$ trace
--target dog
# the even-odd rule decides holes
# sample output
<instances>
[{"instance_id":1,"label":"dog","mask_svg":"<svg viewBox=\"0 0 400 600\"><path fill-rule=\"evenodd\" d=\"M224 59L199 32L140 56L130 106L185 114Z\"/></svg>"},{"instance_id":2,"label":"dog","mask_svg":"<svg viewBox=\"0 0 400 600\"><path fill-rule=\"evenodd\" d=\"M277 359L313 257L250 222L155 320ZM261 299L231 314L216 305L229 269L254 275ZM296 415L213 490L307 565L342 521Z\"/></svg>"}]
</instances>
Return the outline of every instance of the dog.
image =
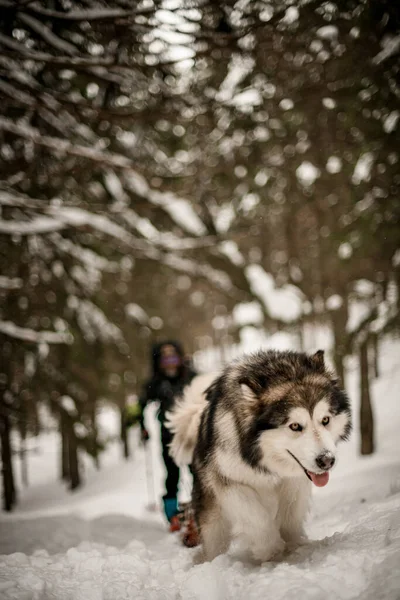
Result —
<instances>
[{"instance_id":1,"label":"dog","mask_svg":"<svg viewBox=\"0 0 400 600\"><path fill-rule=\"evenodd\" d=\"M351 431L351 411L348 397L324 363L324 352L320 350L313 355L297 352L260 351L236 360L220 374L203 375L196 377L168 417L168 426L174 435L169 452L178 465L191 465L193 473L193 507L205 561L210 561L218 555L227 551L233 539L242 539L257 562L266 562L281 556L285 549L301 544L305 540L304 525L309 508L312 485L319 487L327 485L331 470L336 460L336 448L339 441L348 439Z\"/></svg>"}]
</instances>

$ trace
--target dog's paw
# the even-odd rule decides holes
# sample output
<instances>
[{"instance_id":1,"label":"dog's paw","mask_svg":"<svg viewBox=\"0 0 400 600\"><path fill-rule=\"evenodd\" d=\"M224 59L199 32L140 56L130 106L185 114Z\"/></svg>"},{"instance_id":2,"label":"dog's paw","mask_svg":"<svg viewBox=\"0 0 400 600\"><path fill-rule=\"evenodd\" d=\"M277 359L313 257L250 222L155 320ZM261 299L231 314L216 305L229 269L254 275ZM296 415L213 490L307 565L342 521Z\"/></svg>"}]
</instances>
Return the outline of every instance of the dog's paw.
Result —
<instances>
[{"instance_id":1,"label":"dog's paw","mask_svg":"<svg viewBox=\"0 0 400 600\"><path fill-rule=\"evenodd\" d=\"M283 558L286 548L286 544L283 539L279 539L272 545L266 545L261 548L253 548L252 553L255 560L262 563L266 562L275 561L279 561Z\"/></svg>"},{"instance_id":2,"label":"dog's paw","mask_svg":"<svg viewBox=\"0 0 400 600\"><path fill-rule=\"evenodd\" d=\"M298 536L294 536L286 538L286 548L288 552L290 552L295 550L300 547L307 545L309 542L308 538L304 535L296 535Z\"/></svg>"},{"instance_id":3,"label":"dog's paw","mask_svg":"<svg viewBox=\"0 0 400 600\"><path fill-rule=\"evenodd\" d=\"M281 532L282 537L285 541L288 547L291 548L307 544L308 540L306 535L303 530L298 530L296 531L285 531Z\"/></svg>"},{"instance_id":4,"label":"dog's paw","mask_svg":"<svg viewBox=\"0 0 400 600\"><path fill-rule=\"evenodd\" d=\"M202 548L199 548L194 552L192 557L193 565L199 565L204 563L208 561L207 560L206 557Z\"/></svg>"}]
</instances>

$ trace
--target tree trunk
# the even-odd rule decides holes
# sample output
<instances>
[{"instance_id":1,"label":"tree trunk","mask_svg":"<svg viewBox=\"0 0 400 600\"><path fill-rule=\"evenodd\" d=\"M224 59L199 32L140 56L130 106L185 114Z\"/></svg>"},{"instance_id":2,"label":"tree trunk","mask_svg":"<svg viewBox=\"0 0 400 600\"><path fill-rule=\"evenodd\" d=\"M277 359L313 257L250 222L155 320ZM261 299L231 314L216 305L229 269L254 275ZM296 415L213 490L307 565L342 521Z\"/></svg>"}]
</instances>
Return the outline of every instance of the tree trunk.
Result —
<instances>
[{"instance_id":1,"label":"tree trunk","mask_svg":"<svg viewBox=\"0 0 400 600\"><path fill-rule=\"evenodd\" d=\"M299 345L299 350L302 352L306 351L305 350L304 328L304 324L303 322L299 322L297 326L297 333Z\"/></svg>"},{"instance_id":2,"label":"tree trunk","mask_svg":"<svg viewBox=\"0 0 400 600\"><path fill-rule=\"evenodd\" d=\"M70 477L69 458L69 452L68 437L67 426L65 418L61 413L60 418L60 423L61 445L61 479L65 481L69 481Z\"/></svg>"},{"instance_id":3,"label":"tree trunk","mask_svg":"<svg viewBox=\"0 0 400 600\"><path fill-rule=\"evenodd\" d=\"M126 460L130 457L130 450L128 436L128 429L125 423L125 400L120 408L120 435L123 447L123 455Z\"/></svg>"},{"instance_id":4,"label":"tree trunk","mask_svg":"<svg viewBox=\"0 0 400 600\"><path fill-rule=\"evenodd\" d=\"M81 482L79 467L78 446L76 437L73 428L73 424L71 423L68 428L68 445L69 465L70 485L70 489L73 490L80 486Z\"/></svg>"},{"instance_id":5,"label":"tree trunk","mask_svg":"<svg viewBox=\"0 0 400 600\"><path fill-rule=\"evenodd\" d=\"M21 469L21 478L23 486L28 487L28 478L27 455L26 444L27 428L28 416L27 405L26 401L20 400L20 419L19 423L20 443L20 449L19 449Z\"/></svg>"},{"instance_id":6,"label":"tree trunk","mask_svg":"<svg viewBox=\"0 0 400 600\"><path fill-rule=\"evenodd\" d=\"M24 425L21 430L20 449L21 473L21 477L22 483L26 488L29 484L28 477L27 454L26 443L26 429Z\"/></svg>"},{"instance_id":7,"label":"tree trunk","mask_svg":"<svg viewBox=\"0 0 400 600\"><path fill-rule=\"evenodd\" d=\"M345 377L344 360L344 356L341 351L340 347L336 345L336 341L335 343L334 357L335 369L338 377L344 389L345 387Z\"/></svg>"},{"instance_id":8,"label":"tree trunk","mask_svg":"<svg viewBox=\"0 0 400 600\"><path fill-rule=\"evenodd\" d=\"M369 370L368 351L368 340L366 340L361 343L359 350L360 372L360 423L361 445L361 455L368 455L374 453L374 425L370 392Z\"/></svg>"},{"instance_id":9,"label":"tree trunk","mask_svg":"<svg viewBox=\"0 0 400 600\"><path fill-rule=\"evenodd\" d=\"M37 402L33 402L32 414L33 428L33 435L36 437L40 434L41 430L41 426L38 408L38 404Z\"/></svg>"},{"instance_id":10,"label":"tree trunk","mask_svg":"<svg viewBox=\"0 0 400 600\"><path fill-rule=\"evenodd\" d=\"M97 418L97 410L96 412L97 404L95 399L92 404L91 413L91 419L93 439L93 455L96 468L100 469L99 453L98 444Z\"/></svg>"},{"instance_id":11,"label":"tree trunk","mask_svg":"<svg viewBox=\"0 0 400 600\"><path fill-rule=\"evenodd\" d=\"M16 501L16 490L14 480L12 460L12 454L10 438L11 427L9 417L5 415L2 415L0 423L1 453L2 465L3 487L3 507L5 511L11 511Z\"/></svg>"},{"instance_id":12,"label":"tree trunk","mask_svg":"<svg viewBox=\"0 0 400 600\"><path fill-rule=\"evenodd\" d=\"M344 358L345 358L346 326L348 317L346 304L344 300L343 306L331 313L331 319L334 337L334 357L335 369L343 387L345 387L345 379Z\"/></svg>"},{"instance_id":13,"label":"tree trunk","mask_svg":"<svg viewBox=\"0 0 400 600\"><path fill-rule=\"evenodd\" d=\"M370 357L371 373L373 378L375 379L379 377L379 343L378 334L374 333L371 334L370 353Z\"/></svg>"}]
</instances>

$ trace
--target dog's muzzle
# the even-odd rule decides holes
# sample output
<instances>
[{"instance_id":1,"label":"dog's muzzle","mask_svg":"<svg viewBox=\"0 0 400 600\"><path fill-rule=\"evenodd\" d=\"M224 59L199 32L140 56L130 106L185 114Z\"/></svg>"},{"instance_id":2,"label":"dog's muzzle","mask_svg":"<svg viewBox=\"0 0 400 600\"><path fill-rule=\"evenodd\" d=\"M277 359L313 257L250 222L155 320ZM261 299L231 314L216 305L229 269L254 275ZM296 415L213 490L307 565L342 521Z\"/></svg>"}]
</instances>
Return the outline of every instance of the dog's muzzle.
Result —
<instances>
[{"instance_id":1,"label":"dog's muzzle","mask_svg":"<svg viewBox=\"0 0 400 600\"><path fill-rule=\"evenodd\" d=\"M334 466L335 462L335 456L330 451L326 451L317 456L315 460L317 466L322 470L326 471L330 469Z\"/></svg>"}]
</instances>

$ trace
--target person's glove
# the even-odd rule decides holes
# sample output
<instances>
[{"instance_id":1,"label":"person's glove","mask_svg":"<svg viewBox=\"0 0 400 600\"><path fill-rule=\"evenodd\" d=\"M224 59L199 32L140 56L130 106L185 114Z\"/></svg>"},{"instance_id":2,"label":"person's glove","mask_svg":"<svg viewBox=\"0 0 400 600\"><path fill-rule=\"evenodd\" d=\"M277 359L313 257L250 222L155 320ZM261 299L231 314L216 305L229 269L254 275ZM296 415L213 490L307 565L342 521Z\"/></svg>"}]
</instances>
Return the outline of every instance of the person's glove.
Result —
<instances>
[{"instance_id":1,"label":"person's glove","mask_svg":"<svg viewBox=\"0 0 400 600\"><path fill-rule=\"evenodd\" d=\"M149 435L148 431L145 429L141 429L140 438L142 443L144 444L147 442L148 442L150 436Z\"/></svg>"}]
</instances>

